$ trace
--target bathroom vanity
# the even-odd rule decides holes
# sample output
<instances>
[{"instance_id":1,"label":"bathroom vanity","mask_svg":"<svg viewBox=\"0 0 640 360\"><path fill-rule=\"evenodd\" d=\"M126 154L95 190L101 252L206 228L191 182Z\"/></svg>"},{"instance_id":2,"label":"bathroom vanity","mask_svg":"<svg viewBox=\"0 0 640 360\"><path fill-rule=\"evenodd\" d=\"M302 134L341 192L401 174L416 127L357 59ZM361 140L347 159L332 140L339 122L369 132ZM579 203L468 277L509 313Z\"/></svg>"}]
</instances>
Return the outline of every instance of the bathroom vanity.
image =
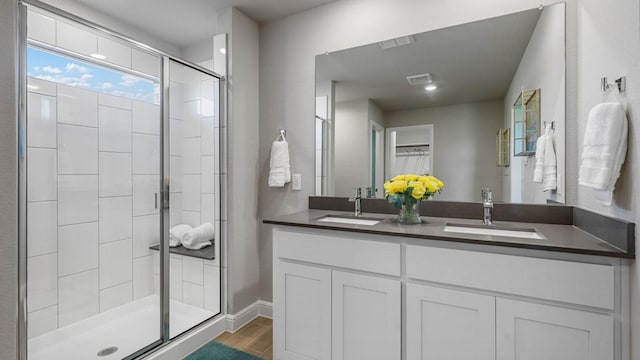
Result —
<instances>
[{"instance_id":1,"label":"bathroom vanity","mask_svg":"<svg viewBox=\"0 0 640 360\"><path fill-rule=\"evenodd\" d=\"M496 221L500 227L534 229L540 239L444 231L445 227L454 223L462 227L479 225L480 220L423 217L425 223L417 225L399 225L392 214L365 214L366 220L380 221L372 225L349 224L350 213L330 210L310 210L264 221L273 225L274 329L274 359L499 359L553 359L572 360L629 359L629 320L628 265L635 255L633 248L620 249L574 225ZM320 221L328 215L344 218L346 222Z\"/></svg>"}]
</instances>

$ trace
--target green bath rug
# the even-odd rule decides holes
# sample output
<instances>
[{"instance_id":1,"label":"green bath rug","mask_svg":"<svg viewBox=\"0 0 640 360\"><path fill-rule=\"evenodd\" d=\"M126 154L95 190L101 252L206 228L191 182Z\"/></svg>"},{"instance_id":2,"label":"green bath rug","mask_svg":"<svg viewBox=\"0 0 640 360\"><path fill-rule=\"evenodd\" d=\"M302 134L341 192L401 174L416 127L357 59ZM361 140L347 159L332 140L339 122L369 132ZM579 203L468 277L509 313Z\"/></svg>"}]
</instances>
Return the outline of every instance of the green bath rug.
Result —
<instances>
[{"instance_id":1,"label":"green bath rug","mask_svg":"<svg viewBox=\"0 0 640 360\"><path fill-rule=\"evenodd\" d=\"M185 357L186 360L260 360L260 358L244 352L235 349L220 343L212 341Z\"/></svg>"}]
</instances>

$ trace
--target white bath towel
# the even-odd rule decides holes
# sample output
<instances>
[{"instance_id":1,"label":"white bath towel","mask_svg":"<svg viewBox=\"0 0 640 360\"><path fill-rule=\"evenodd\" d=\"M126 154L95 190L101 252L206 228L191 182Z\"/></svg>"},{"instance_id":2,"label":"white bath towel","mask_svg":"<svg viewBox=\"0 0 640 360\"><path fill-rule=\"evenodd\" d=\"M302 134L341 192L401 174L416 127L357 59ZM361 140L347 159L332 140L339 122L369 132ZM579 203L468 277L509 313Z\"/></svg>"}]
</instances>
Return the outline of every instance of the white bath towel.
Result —
<instances>
[{"instance_id":1,"label":"white bath towel","mask_svg":"<svg viewBox=\"0 0 640 360\"><path fill-rule=\"evenodd\" d=\"M212 240L214 240L215 235L215 231L214 226L210 223L205 223L201 225L185 232L182 238L182 244L185 248L195 250L201 249L201 248L212 245Z\"/></svg>"},{"instance_id":2,"label":"white bath towel","mask_svg":"<svg viewBox=\"0 0 640 360\"><path fill-rule=\"evenodd\" d=\"M270 169L268 181L268 185L271 187L282 187L291 180L288 144L285 139L280 141L274 141L272 145L270 159Z\"/></svg>"},{"instance_id":3,"label":"white bath towel","mask_svg":"<svg viewBox=\"0 0 640 360\"><path fill-rule=\"evenodd\" d=\"M555 140L553 132L549 127L547 127L544 134L537 140L536 147L536 163L533 181L535 182L542 183L542 191L556 190L557 186L557 161L555 151Z\"/></svg>"},{"instance_id":4,"label":"white bath towel","mask_svg":"<svg viewBox=\"0 0 640 360\"><path fill-rule=\"evenodd\" d=\"M613 190L626 156L628 125L623 104L610 102L596 105L590 112L587 121L580 165L578 184L596 189L596 199L607 205L611 204Z\"/></svg>"},{"instance_id":5,"label":"white bath towel","mask_svg":"<svg viewBox=\"0 0 640 360\"><path fill-rule=\"evenodd\" d=\"M185 224L181 224L175 226L170 229L169 240L169 246L172 247L176 247L180 245L181 245L181 240L184 234L193 228L189 225Z\"/></svg>"}]
</instances>

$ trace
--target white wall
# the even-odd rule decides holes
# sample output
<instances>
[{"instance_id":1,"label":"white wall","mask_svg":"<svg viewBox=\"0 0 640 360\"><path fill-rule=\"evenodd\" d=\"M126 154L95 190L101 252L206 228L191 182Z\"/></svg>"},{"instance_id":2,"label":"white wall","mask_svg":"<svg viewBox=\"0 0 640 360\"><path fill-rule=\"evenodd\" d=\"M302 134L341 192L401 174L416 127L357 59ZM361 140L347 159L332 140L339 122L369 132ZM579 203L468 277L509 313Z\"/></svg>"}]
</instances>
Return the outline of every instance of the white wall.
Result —
<instances>
[{"instance_id":1,"label":"white wall","mask_svg":"<svg viewBox=\"0 0 640 360\"><path fill-rule=\"evenodd\" d=\"M334 152L340 155L335 158L335 192L336 196L352 196L354 192L354 188L360 187L364 188L368 186L369 182L369 150L368 146L369 132L369 119L368 115L369 103L368 99L362 99L345 102L335 103L335 133L334 137L335 145Z\"/></svg>"},{"instance_id":2,"label":"white wall","mask_svg":"<svg viewBox=\"0 0 640 360\"><path fill-rule=\"evenodd\" d=\"M2 359L16 359L17 347L18 285L18 229L17 160L18 156L17 149L17 85L18 81L17 70L17 1L1 1L0 6L0 46L3 50L0 55L0 112L0 186L3 190L0 194L0 248L0 304L0 346Z\"/></svg>"},{"instance_id":3,"label":"white wall","mask_svg":"<svg viewBox=\"0 0 640 360\"><path fill-rule=\"evenodd\" d=\"M564 203L564 198L565 150L565 97L564 93L565 71L565 37L563 36L565 12L563 6L554 6L544 8L539 18L538 22L505 97L504 104L504 127L511 127L511 167L504 168L505 180L503 185L507 186L513 181L517 181L520 186L512 186L511 189L520 188L520 193L517 197L522 203L545 203L547 198ZM555 195L550 192L543 192L541 184L532 182L535 165L535 158L517 157L513 156L513 132L512 107L523 89L536 89L540 88L540 116L541 122L555 122L555 139L558 174L558 191ZM512 201L509 192L505 194L507 201ZM520 173L516 176L509 176L516 171Z\"/></svg>"},{"instance_id":4,"label":"white wall","mask_svg":"<svg viewBox=\"0 0 640 360\"><path fill-rule=\"evenodd\" d=\"M445 189L435 197L436 200L457 201L481 201L480 190L484 186L492 189L494 201L502 201L502 169L496 166L495 142L497 130L502 126L503 112L502 101L492 101L439 107L389 112L385 113L387 127L394 127L427 124L434 124L433 169L433 175L445 182Z\"/></svg>"}]
</instances>

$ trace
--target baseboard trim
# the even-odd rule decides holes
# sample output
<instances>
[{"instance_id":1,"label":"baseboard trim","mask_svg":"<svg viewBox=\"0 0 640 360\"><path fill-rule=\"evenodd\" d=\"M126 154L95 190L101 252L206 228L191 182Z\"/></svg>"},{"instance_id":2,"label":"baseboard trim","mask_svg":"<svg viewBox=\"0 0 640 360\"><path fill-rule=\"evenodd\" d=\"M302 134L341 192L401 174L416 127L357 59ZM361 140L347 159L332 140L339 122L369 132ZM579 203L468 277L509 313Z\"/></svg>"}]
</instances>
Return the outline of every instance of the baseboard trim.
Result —
<instances>
[{"instance_id":1,"label":"baseboard trim","mask_svg":"<svg viewBox=\"0 0 640 360\"><path fill-rule=\"evenodd\" d=\"M259 300L241 310L235 314L229 314L226 316L227 326L227 331L234 332L240 328L245 325L258 316L262 316L270 318L272 317L272 303L261 300Z\"/></svg>"},{"instance_id":2,"label":"baseboard trim","mask_svg":"<svg viewBox=\"0 0 640 360\"><path fill-rule=\"evenodd\" d=\"M234 314L228 314L204 323L196 328L159 348L157 350L141 359L146 360L170 360L181 359L226 331L234 332L258 316L272 317L272 303L259 300Z\"/></svg>"}]
</instances>

